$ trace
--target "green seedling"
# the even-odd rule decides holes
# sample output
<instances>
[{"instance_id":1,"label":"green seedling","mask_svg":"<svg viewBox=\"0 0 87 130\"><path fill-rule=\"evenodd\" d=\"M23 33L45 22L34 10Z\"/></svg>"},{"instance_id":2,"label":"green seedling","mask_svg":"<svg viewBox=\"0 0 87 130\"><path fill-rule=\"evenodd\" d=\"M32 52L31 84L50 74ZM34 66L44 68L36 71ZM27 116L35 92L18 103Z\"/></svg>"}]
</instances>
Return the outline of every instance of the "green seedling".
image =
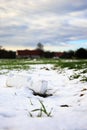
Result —
<instances>
[{"instance_id":1,"label":"green seedling","mask_svg":"<svg viewBox=\"0 0 87 130\"><path fill-rule=\"evenodd\" d=\"M51 108L50 112L48 112L45 106L41 100L39 100L41 107L39 109L35 109L30 112L29 113L32 118L33 116L32 112L37 112L38 111L39 112L36 117L43 117L43 113L44 114L48 117L52 117L51 113L52 115L52 110Z\"/></svg>"}]
</instances>

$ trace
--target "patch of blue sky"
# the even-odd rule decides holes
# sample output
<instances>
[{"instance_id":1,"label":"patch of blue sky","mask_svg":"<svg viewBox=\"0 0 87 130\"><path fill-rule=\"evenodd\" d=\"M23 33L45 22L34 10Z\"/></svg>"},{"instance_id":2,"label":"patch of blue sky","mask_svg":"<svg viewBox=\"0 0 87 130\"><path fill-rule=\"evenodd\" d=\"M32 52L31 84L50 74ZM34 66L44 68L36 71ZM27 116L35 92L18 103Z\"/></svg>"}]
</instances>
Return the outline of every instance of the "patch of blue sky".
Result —
<instances>
[{"instance_id":1,"label":"patch of blue sky","mask_svg":"<svg viewBox=\"0 0 87 130\"><path fill-rule=\"evenodd\" d=\"M68 43L75 44L87 43L87 39L83 39L85 40L81 40L71 41Z\"/></svg>"}]
</instances>

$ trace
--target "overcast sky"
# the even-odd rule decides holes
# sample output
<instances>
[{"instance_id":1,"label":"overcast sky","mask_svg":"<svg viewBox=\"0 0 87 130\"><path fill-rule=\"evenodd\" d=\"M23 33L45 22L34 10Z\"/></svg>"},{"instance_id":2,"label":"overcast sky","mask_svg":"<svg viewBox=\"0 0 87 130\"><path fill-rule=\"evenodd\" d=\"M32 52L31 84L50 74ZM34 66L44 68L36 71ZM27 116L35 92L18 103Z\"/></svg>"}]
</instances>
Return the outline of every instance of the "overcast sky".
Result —
<instances>
[{"instance_id":1,"label":"overcast sky","mask_svg":"<svg viewBox=\"0 0 87 130\"><path fill-rule=\"evenodd\" d=\"M0 0L0 43L3 47L3 48L16 50L19 49L31 49L36 48L38 42L41 42L46 50L60 51L67 50L73 50L82 47L87 48L87 0Z\"/></svg>"}]
</instances>

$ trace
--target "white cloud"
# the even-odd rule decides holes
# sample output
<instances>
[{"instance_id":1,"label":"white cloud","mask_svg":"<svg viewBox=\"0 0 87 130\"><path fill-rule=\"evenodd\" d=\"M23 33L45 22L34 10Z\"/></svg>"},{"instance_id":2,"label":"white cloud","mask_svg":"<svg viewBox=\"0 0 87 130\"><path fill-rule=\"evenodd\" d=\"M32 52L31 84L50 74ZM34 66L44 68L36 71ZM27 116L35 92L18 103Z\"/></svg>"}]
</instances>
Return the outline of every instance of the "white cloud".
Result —
<instances>
[{"instance_id":1,"label":"white cloud","mask_svg":"<svg viewBox=\"0 0 87 130\"><path fill-rule=\"evenodd\" d=\"M72 21L71 19L70 24L73 26L83 28L87 28L87 19L86 18L84 19L76 18Z\"/></svg>"}]
</instances>

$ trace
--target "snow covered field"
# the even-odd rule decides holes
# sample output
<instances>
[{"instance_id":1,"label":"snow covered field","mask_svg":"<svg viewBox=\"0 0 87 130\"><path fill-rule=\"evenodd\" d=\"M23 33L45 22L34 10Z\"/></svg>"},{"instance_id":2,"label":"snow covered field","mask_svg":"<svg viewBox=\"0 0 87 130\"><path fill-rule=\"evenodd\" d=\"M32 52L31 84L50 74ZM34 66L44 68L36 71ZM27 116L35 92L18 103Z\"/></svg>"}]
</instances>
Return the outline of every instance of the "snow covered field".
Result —
<instances>
[{"instance_id":1,"label":"snow covered field","mask_svg":"<svg viewBox=\"0 0 87 130\"><path fill-rule=\"evenodd\" d=\"M73 78L74 73L79 73L79 71L75 72L74 70L64 69L62 71L59 69L53 69L53 65L45 64L47 65L31 65L30 69L28 70L23 70L19 71L15 70L10 70L8 73L8 70L0 70L0 122L0 130L87 130L87 82L82 82L81 83L80 78ZM50 113L50 117L44 112L40 113L40 109L44 106L48 114L49 113ZM47 95L47 97L43 97L38 95L38 94ZM87 76L86 72L84 76ZM40 116L42 117L37 117Z\"/></svg>"}]
</instances>

